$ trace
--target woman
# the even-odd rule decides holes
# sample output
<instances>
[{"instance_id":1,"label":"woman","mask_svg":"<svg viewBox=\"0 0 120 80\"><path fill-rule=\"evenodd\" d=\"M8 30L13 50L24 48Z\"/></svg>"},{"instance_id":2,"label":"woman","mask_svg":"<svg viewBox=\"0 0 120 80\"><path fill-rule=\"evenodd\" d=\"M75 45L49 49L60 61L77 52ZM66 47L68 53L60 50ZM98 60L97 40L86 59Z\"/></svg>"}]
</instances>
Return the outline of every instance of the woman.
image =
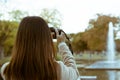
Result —
<instances>
[{"instance_id":1,"label":"woman","mask_svg":"<svg viewBox=\"0 0 120 80\"><path fill-rule=\"evenodd\" d=\"M60 36L57 31L56 29L57 37L57 39L59 51L61 53L63 61L56 61L55 58L56 54L54 48L51 34L50 30L46 22L40 17L34 16L30 16L32 17L24 17L19 26L16 38L16 41L14 45L13 50L12 57L10 62L4 64L1 69L1 74L4 80L75 80L77 79L79 75L78 71L76 67L75 61L69 49L65 43L65 37L63 33L62 32Z\"/></svg>"}]
</instances>

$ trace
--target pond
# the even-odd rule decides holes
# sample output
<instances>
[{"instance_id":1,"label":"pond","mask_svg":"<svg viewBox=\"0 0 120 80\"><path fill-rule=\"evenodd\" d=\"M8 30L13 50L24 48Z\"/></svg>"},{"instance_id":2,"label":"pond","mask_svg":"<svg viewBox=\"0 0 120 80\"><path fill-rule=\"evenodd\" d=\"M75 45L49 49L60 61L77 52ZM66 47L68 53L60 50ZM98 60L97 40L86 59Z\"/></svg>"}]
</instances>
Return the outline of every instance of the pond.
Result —
<instances>
[{"instance_id":1,"label":"pond","mask_svg":"<svg viewBox=\"0 0 120 80\"><path fill-rule=\"evenodd\" d=\"M97 80L120 80L120 65L119 61L111 62L110 63L106 61L99 61L95 63L88 66L82 68L78 68L79 71L82 76L96 76L97 78Z\"/></svg>"},{"instance_id":2,"label":"pond","mask_svg":"<svg viewBox=\"0 0 120 80\"><path fill-rule=\"evenodd\" d=\"M120 80L120 71L118 70L111 70L113 71L109 70L83 70L79 69L80 74L83 76L97 76L97 80Z\"/></svg>"}]
</instances>

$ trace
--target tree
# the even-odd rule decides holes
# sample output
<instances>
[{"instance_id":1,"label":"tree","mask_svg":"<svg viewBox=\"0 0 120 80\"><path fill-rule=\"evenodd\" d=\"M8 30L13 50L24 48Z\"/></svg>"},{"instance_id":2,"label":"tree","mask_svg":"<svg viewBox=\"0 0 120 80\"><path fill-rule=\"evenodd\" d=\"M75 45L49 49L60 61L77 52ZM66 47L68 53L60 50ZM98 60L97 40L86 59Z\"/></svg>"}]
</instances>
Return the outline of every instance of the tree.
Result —
<instances>
[{"instance_id":1,"label":"tree","mask_svg":"<svg viewBox=\"0 0 120 80\"><path fill-rule=\"evenodd\" d=\"M0 20L1 18L3 15L4 14L0 13Z\"/></svg>"},{"instance_id":2,"label":"tree","mask_svg":"<svg viewBox=\"0 0 120 80\"><path fill-rule=\"evenodd\" d=\"M73 42L77 44L75 45L79 45L82 41L82 43L85 43L86 47L84 49L92 51L99 51L106 50L106 45L107 45L106 41L107 43L107 38L108 26L109 22L112 22L114 25L119 24L119 20L120 20L118 17L111 16L109 15L105 15L97 14L98 17L95 19L91 19L89 22L89 26L86 30L86 31L81 34L77 40L78 41ZM79 47L77 46L80 51L81 51L80 49L80 45ZM80 33L76 34L77 35Z\"/></svg>"},{"instance_id":3,"label":"tree","mask_svg":"<svg viewBox=\"0 0 120 80\"><path fill-rule=\"evenodd\" d=\"M107 42L106 44L107 38L108 28L109 22L112 22L114 26L119 23L119 19L120 20L118 17L111 16L109 15L105 15L97 14L98 18L97 16L97 19L91 19L89 22L89 24L93 26L90 30L90 27L87 32L88 34L87 35L90 35L92 37L84 37L86 36L86 33L85 32L84 36L83 40L84 38L87 42L88 46L90 49L91 50L95 50L99 51L107 49L106 48L106 46Z\"/></svg>"},{"instance_id":4,"label":"tree","mask_svg":"<svg viewBox=\"0 0 120 80\"><path fill-rule=\"evenodd\" d=\"M83 51L87 49L87 45L86 42L81 39L83 34L83 32L80 32L78 33L71 38L73 38L72 41L72 45L74 52L78 52L77 53L81 51Z\"/></svg>"},{"instance_id":5,"label":"tree","mask_svg":"<svg viewBox=\"0 0 120 80\"><path fill-rule=\"evenodd\" d=\"M120 39L116 39L118 40L115 40L116 46L116 50L120 52Z\"/></svg>"},{"instance_id":6,"label":"tree","mask_svg":"<svg viewBox=\"0 0 120 80\"><path fill-rule=\"evenodd\" d=\"M93 26L90 28L93 28L97 27L95 28L104 26L108 27L109 22L112 22L115 27L115 24L119 23L119 19L120 21L119 17L111 16L112 15L107 15L97 14L97 18L96 19L92 19L89 21L89 25ZM91 26L88 26L89 30L90 29L89 27Z\"/></svg>"},{"instance_id":7,"label":"tree","mask_svg":"<svg viewBox=\"0 0 120 80\"><path fill-rule=\"evenodd\" d=\"M47 8L43 9L40 15L43 19L44 18L50 27L60 27L62 23L61 20L62 22L62 17L60 13L57 9L45 9Z\"/></svg>"},{"instance_id":8,"label":"tree","mask_svg":"<svg viewBox=\"0 0 120 80\"><path fill-rule=\"evenodd\" d=\"M10 20L20 22L23 17L28 16L28 14L29 13L18 10L14 10L10 12L9 11L10 19Z\"/></svg>"},{"instance_id":9,"label":"tree","mask_svg":"<svg viewBox=\"0 0 120 80\"><path fill-rule=\"evenodd\" d=\"M17 29L18 23L16 22L4 21L0 21L0 55L4 53L7 54L7 50L8 52L11 46L12 47L14 40Z\"/></svg>"}]
</instances>

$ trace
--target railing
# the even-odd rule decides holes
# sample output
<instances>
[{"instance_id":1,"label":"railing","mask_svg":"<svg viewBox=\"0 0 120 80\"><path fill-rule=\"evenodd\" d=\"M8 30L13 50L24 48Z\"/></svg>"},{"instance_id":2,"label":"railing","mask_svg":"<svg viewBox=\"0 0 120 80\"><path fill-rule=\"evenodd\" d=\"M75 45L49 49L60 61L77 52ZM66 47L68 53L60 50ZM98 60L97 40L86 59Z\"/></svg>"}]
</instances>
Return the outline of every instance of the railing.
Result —
<instances>
[{"instance_id":1,"label":"railing","mask_svg":"<svg viewBox=\"0 0 120 80\"><path fill-rule=\"evenodd\" d=\"M80 76L79 79L82 80L97 80L97 76Z\"/></svg>"}]
</instances>

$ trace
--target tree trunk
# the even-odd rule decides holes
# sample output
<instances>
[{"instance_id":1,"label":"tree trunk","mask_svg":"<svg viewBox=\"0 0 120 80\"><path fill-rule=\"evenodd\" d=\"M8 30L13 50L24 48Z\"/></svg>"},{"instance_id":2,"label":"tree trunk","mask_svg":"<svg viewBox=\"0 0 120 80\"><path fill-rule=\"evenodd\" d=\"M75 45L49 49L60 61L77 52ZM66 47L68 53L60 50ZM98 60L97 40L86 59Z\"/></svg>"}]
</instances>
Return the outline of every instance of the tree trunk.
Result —
<instances>
[{"instance_id":1,"label":"tree trunk","mask_svg":"<svg viewBox=\"0 0 120 80\"><path fill-rule=\"evenodd\" d=\"M4 49L1 45L0 48L0 59L4 58Z\"/></svg>"}]
</instances>

